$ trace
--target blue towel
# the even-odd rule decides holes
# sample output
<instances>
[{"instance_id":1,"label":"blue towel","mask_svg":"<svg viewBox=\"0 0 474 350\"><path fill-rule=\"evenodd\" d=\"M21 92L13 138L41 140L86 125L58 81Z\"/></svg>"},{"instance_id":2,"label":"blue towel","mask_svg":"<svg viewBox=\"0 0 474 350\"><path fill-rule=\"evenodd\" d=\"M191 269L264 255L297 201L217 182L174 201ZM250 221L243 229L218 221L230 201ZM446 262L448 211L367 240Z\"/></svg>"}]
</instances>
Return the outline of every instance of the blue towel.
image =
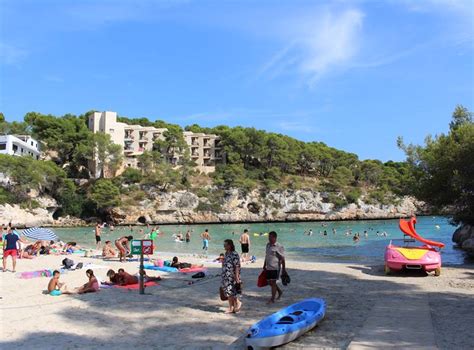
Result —
<instances>
[{"instance_id":1,"label":"blue towel","mask_svg":"<svg viewBox=\"0 0 474 350\"><path fill-rule=\"evenodd\" d=\"M160 271L165 272L178 272L178 269L173 267L168 267L166 266L160 267L152 265L144 265L144 269Z\"/></svg>"}]
</instances>

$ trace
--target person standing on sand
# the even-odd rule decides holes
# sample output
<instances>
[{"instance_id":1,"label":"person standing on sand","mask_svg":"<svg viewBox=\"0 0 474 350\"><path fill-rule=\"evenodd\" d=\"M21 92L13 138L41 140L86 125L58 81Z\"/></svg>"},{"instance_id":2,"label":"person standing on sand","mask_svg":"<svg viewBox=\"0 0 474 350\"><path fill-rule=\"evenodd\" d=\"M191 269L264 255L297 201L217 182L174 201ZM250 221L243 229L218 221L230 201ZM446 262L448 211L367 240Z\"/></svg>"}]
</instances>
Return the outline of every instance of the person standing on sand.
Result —
<instances>
[{"instance_id":1,"label":"person standing on sand","mask_svg":"<svg viewBox=\"0 0 474 350\"><path fill-rule=\"evenodd\" d=\"M266 246L266 252L264 264L263 268L265 272L266 278L268 282L271 287L271 298L267 303L274 303L276 294L278 293L277 299L280 299L282 295L282 290L278 287L277 282L281 271L282 274L286 274L286 266L284 252L284 248L281 244L277 242L277 234L275 231L271 231L268 236L269 242Z\"/></svg>"},{"instance_id":2,"label":"person standing on sand","mask_svg":"<svg viewBox=\"0 0 474 350\"><path fill-rule=\"evenodd\" d=\"M203 241L203 250L207 251L209 246L209 242L211 239L211 237L209 233L208 229L204 229L206 230L201 234L201 237Z\"/></svg>"},{"instance_id":3,"label":"person standing on sand","mask_svg":"<svg viewBox=\"0 0 474 350\"><path fill-rule=\"evenodd\" d=\"M234 242L227 238L224 242L224 247L225 251L224 259L222 264L221 285L221 300L223 295L228 300L229 308L225 313L238 313L240 310L242 305L237 296L239 292L241 282L240 275L240 258L238 254L235 250Z\"/></svg>"},{"instance_id":4,"label":"person standing on sand","mask_svg":"<svg viewBox=\"0 0 474 350\"><path fill-rule=\"evenodd\" d=\"M96 245L96 249L100 249L101 247L101 235L102 227L100 222L97 222L96 226L95 227L95 235Z\"/></svg>"},{"instance_id":5,"label":"person standing on sand","mask_svg":"<svg viewBox=\"0 0 474 350\"><path fill-rule=\"evenodd\" d=\"M7 233L4 237L3 242L3 272L6 272L6 267L8 255L12 257L12 272L16 272L16 260L18 255L18 251L17 242L19 241L27 243L21 239L17 234L13 233L11 226L8 227Z\"/></svg>"},{"instance_id":6,"label":"person standing on sand","mask_svg":"<svg viewBox=\"0 0 474 350\"><path fill-rule=\"evenodd\" d=\"M250 245L250 238L248 233L248 229L244 229L244 230L240 237L239 241L241 244L242 255L242 259L244 262L247 258L248 260L248 256Z\"/></svg>"},{"instance_id":7,"label":"person standing on sand","mask_svg":"<svg viewBox=\"0 0 474 350\"><path fill-rule=\"evenodd\" d=\"M133 236L125 236L120 238L115 241L115 245L118 249L119 250L119 254L120 262L122 262L130 251L129 242L133 240Z\"/></svg>"}]
</instances>

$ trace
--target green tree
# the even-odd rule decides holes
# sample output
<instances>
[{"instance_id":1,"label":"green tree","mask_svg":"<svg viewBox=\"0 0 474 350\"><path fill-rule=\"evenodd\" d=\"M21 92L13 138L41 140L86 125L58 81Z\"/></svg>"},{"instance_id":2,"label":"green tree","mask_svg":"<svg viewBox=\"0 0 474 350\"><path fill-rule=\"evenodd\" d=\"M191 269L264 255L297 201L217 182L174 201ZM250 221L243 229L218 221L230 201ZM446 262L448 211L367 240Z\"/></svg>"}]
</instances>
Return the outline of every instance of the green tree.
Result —
<instances>
[{"instance_id":1,"label":"green tree","mask_svg":"<svg viewBox=\"0 0 474 350\"><path fill-rule=\"evenodd\" d=\"M418 198L440 208L448 206L454 209L453 220L456 223L474 224L474 124L470 117L471 113L459 105L455 110L448 134L442 134L435 137L427 137L423 146L409 144L405 145L400 137L398 141L399 146L404 150L416 181L410 191Z\"/></svg>"},{"instance_id":2,"label":"green tree","mask_svg":"<svg viewBox=\"0 0 474 350\"><path fill-rule=\"evenodd\" d=\"M90 190L89 197L99 210L107 210L114 207L120 205L120 191L118 187L114 185L112 181L108 179L98 179L93 185Z\"/></svg>"},{"instance_id":3,"label":"green tree","mask_svg":"<svg viewBox=\"0 0 474 350\"><path fill-rule=\"evenodd\" d=\"M450 130L454 130L458 128L459 126L464 125L471 123L472 123L472 119L473 113L468 110L468 109L461 105L457 105L455 109L452 116L452 120L449 125L450 126Z\"/></svg>"},{"instance_id":4,"label":"green tree","mask_svg":"<svg viewBox=\"0 0 474 350\"><path fill-rule=\"evenodd\" d=\"M115 176L123 161L122 148L120 145L113 143L109 134L101 133L94 133L93 136L94 154L96 161L99 177L103 177L109 174L113 177Z\"/></svg>"},{"instance_id":5,"label":"green tree","mask_svg":"<svg viewBox=\"0 0 474 350\"><path fill-rule=\"evenodd\" d=\"M88 163L91 157L93 150L93 135L87 126L87 117L83 116L77 117L71 114L67 114L59 118L52 115L46 115L35 112L28 112L24 118L25 122L31 129L33 136L41 142L44 149L52 159L67 171L69 176L74 177L88 177Z\"/></svg>"}]
</instances>

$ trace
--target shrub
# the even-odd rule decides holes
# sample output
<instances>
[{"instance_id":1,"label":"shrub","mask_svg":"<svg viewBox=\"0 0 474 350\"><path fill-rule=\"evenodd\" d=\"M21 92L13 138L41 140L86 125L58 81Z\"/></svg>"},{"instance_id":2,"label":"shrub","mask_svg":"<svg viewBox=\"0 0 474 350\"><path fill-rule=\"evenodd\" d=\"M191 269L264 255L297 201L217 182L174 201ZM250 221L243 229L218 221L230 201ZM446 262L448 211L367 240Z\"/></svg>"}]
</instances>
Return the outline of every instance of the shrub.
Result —
<instances>
[{"instance_id":1,"label":"shrub","mask_svg":"<svg viewBox=\"0 0 474 350\"><path fill-rule=\"evenodd\" d=\"M358 199L359 199L361 195L361 191L360 188L354 187L355 188L350 188L350 189L344 192L344 196L345 196L348 203L356 203Z\"/></svg>"}]
</instances>

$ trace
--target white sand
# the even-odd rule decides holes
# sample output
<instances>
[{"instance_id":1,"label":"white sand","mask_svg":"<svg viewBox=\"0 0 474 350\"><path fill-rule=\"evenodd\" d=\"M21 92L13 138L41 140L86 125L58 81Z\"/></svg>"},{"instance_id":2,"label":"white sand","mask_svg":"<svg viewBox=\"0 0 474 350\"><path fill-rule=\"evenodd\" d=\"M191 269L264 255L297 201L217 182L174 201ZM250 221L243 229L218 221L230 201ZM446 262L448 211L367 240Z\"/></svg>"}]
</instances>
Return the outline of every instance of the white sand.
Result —
<instances>
[{"instance_id":1,"label":"white sand","mask_svg":"<svg viewBox=\"0 0 474 350\"><path fill-rule=\"evenodd\" d=\"M253 323L282 307L307 297L321 297L327 300L328 307L326 319L312 331L295 342L285 346L289 348L346 348L363 326L374 304L395 298L405 298L407 309L411 300L426 299L429 303L437 347L444 349L474 349L474 270L472 266L445 267L440 277L417 275L384 276L381 266L340 263L305 263L287 262L292 283L285 288L282 300L270 307L265 304L269 296L269 288L256 288L256 279L262 263L244 265L242 274L244 289L242 313L235 315L224 314L226 304L218 298L219 277L210 277L189 286L190 276L158 273L165 278L158 287L147 288L146 295L139 295L138 290L104 289L94 294L52 297L41 293L46 289L48 278L21 279L9 272L1 274L1 345L3 349L95 349L112 348L116 349L179 348L244 348L243 334ZM29 260L18 260L17 272L59 267L64 256L47 256ZM137 272L138 262L121 263L71 256L77 262L92 263L116 269L123 266L127 272ZM63 274L61 279L70 287L76 287L86 282L85 269ZM218 264L208 264L210 275L216 275L221 271ZM106 269L93 269L100 280L105 280ZM199 259L182 259L198 263ZM149 275L159 275L152 270Z\"/></svg>"}]
</instances>

